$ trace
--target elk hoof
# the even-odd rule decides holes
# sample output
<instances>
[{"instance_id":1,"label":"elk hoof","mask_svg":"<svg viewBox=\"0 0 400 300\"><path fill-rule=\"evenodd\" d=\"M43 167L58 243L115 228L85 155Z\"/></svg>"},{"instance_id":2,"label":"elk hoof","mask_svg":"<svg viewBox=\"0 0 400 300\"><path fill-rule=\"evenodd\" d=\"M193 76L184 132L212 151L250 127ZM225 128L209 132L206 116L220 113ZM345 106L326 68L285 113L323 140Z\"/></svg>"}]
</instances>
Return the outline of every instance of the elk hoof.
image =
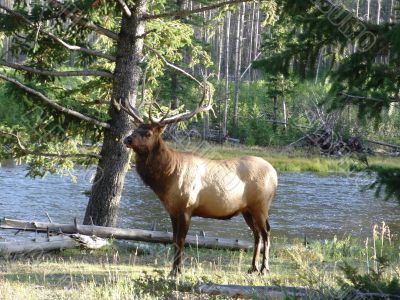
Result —
<instances>
[{"instance_id":1,"label":"elk hoof","mask_svg":"<svg viewBox=\"0 0 400 300\"><path fill-rule=\"evenodd\" d=\"M259 268L255 266L253 266L249 268L248 273L249 274L256 273L254 272L259 272Z\"/></svg>"},{"instance_id":2,"label":"elk hoof","mask_svg":"<svg viewBox=\"0 0 400 300\"><path fill-rule=\"evenodd\" d=\"M183 273L182 272L182 271L180 267L174 267L171 271L169 275L170 277L174 278Z\"/></svg>"},{"instance_id":3,"label":"elk hoof","mask_svg":"<svg viewBox=\"0 0 400 300\"><path fill-rule=\"evenodd\" d=\"M270 272L269 267L267 267L263 265L261 268L261 269L259 273L261 275L266 275Z\"/></svg>"}]
</instances>

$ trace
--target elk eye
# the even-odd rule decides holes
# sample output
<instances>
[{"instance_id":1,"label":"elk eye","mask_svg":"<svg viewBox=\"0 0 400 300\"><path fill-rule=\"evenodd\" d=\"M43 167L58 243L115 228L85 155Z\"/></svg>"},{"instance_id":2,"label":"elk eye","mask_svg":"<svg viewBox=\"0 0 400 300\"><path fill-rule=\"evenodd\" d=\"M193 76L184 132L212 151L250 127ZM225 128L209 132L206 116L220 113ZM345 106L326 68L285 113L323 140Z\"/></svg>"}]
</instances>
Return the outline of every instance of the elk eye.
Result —
<instances>
[{"instance_id":1,"label":"elk eye","mask_svg":"<svg viewBox=\"0 0 400 300\"><path fill-rule=\"evenodd\" d=\"M151 132L146 132L145 135L145 137L150 137L152 135Z\"/></svg>"}]
</instances>

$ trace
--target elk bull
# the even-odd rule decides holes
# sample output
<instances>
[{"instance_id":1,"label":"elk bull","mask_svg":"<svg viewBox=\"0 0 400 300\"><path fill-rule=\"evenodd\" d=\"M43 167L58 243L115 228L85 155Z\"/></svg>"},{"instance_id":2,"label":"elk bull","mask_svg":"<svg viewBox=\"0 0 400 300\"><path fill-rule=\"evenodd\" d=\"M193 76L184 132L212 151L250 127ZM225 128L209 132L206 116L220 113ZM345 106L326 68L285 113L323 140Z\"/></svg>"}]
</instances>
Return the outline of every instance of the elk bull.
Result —
<instances>
[{"instance_id":1,"label":"elk bull","mask_svg":"<svg viewBox=\"0 0 400 300\"><path fill-rule=\"evenodd\" d=\"M131 135L124 139L124 144L135 152L137 172L145 183L156 193L170 216L172 223L175 251L172 274L181 273L182 257L182 252L192 216L220 219L229 219L237 214L241 213L254 235L254 251L250 272L266 273L269 269L270 226L268 220L269 208L277 188L277 174L274 168L266 161L258 157L249 156L228 160L214 161L185 152L179 152L169 148L162 138L162 134L165 128L169 124L187 120L196 114L211 109L211 104L203 106L204 96L195 110L170 117L166 115L159 119L152 118L151 103L148 115L150 123L145 123L135 108L121 106L133 119L138 126ZM261 268L257 267L261 244L261 239L264 248Z\"/></svg>"}]
</instances>

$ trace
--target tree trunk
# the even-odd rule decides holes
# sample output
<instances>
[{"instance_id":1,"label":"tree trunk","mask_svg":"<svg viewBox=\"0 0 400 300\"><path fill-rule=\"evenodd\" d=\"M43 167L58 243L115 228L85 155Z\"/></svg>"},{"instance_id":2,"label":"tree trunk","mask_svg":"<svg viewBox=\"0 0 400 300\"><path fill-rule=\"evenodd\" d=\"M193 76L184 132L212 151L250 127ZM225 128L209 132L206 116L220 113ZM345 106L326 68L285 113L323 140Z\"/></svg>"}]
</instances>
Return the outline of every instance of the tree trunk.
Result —
<instances>
[{"instance_id":1,"label":"tree trunk","mask_svg":"<svg viewBox=\"0 0 400 300\"><path fill-rule=\"evenodd\" d=\"M253 50L253 57L256 57L258 54L259 50L260 36L259 38L260 24L260 12L259 5L257 4L254 9L256 9L256 13L255 26L254 38L253 47L252 52ZM257 71L253 69L251 71L251 81L254 81L256 78Z\"/></svg>"},{"instance_id":2,"label":"tree trunk","mask_svg":"<svg viewBox=\"0 0 400 300\"><path fill-rule=\"evenodd\" d=\"M208 45L209 43L209 33L208 29L206 25L209 19L211 19L211 12L204 12L203 15L203 26L202 35L204 44ZM204 112L203 127L203 139L206 141L209 135L209 115L207 111L205 114ZM207 79L208 76L208 71L206 67L205 66L204 75Z\"/></svg>"},{"instance_id":3,"label":"tree trunk","mask_svg":"<svg viewBox=\"0 0 400 300\"><path fill-rule=\"evenodd\" d=\"M370 19L370 8L371 0L367 0L367 5L366 20L369 21Z\"/></svg>"},{"instance_id":4,"label":"tree trunk","mask_svg":"<svg viewBox=\"0 0 400 300\"><path fill-rule=\"evenodd\" d=\"M318 62L317 66L315 79L314 84L317 84L319 79L319 75L322 62L323 56L323 49L320 49L319 52L318 58Z\"/></svg>"},{"instance_id":5,"label":"tree trunk","mask_svg":"<svg viewBox=\"0 0 400 300\"><path fill-rule=\"evenodd\" d=\"M287 125L288 121L287 112L287 108L285 98L283 98L283 104L282 102L283 107L283 111L284 123L284 128L286 134L287 131Z\"/></svg>"},{"instance_id":6,"label":"tree trunk","mask_svg":"<svg viewBox=\"0 0 400 300\"><path fill-rule=\"evenodd\" d=\"M132 129L132 124L128 116L125 112L119 111L111 104L109 110L110 123L111 127L104 132L104 139L101 154L101 158L99 162L88 205L85 213L84 224L92 224L106 226L116 226L117 212L123 188L125 176L127 171L130 157L130 151L123 145L122 141L125 136L129 134ZM129 103L135 105L138 86L141 70L139 64L142 57L143 38L136 38L144 33L144 24L140 17L145 13L147 0L136 1L136 5L132 9L132 17L123 16L119 36L113 86L112 96L114 100L119 101L126 105Z\"/></svg>"},{"instance_id":7,"label":"tree trunk","mask_svg":"<svg viewBox=\"0 0 400 300\"><path fill-rule=\"evenodd\" d=\"M381 12L381 7L382 5L381 0L377 0L377 11L376 22L378 26L380 24Z\"/></svg>"},{"instance_id":8,"label":"tree trunk","mask_svg":"<svg viewBox=\"0 0 400 300\"><path fill-rule=\"evenodd\" d=\"M230 29L231 17L231 13L229 10L226 15L225 30L225 91L224 102L222 127L223 135L224 139L227 135L227 116L228 112L229 92L229 68L230 40Z\"/></svg>"},{"instance_id":9,"label":"tree trunk","mask_svg":"<svg viewBox=\"0 0 400 300\"><path fill-rule=\"evenodd\" d=\"M391 24L394 19L393 16L394 0L390 0L389 7L389 14L388 12L389 17L389 21Z\"/></svg>"},{"instance_id":10,"label":"tree trunk","mask_svg":"<svg viewBox=\"0 0 400 300\"><path fill-rule=\"evenodd\" d=\"M250 22L251 20L250 31L250 39L248 51L248 59L249 65L251 64L254 58L253 54L253 50L254 46L253 47L254 35L255 15L257 2L254 2L252 8L251 17ZM248 80L251 81L252 77L251 72L252 74L252 68L250 67L248 74Z\"/></svg>"},{"instance_id":11,"label":"tree trunk","mask_svg":"<svg viewBox=\"0 0 400 300\"><path fill-rule=\"evenodd\" d=\"M179 88L178 75L176 71L175 70L171 70L171 76L170 74L171 80L171 99L172 97L171 109L176 109L179 107L179 103L178 94L177 92ZM177 0L176 4L178 10L182 10L185 4L185 0ZM186 57L183 49L182 52L182 57ZM179 19L181 17L177 16L175 19Z\"/></svg>"},{"instance_id":12,"label":"tree trunk","mask_svg":"<svg viewBox=\"0 0 400 300\"><path fill-rule=\"evenodd\" d=\"M277 100L277 96L273 96L273 131L276 132L277 130L277 115L278 107Z\"/></svg>"},{"instance_id":13,"label":"tree trunk","mask_svg":"<svg viewBox=\"0 0 400 300\"><path fill-rule=\"evenodd\" d=\"M236 58L235 79L235 86L234 103L233 120L232 133L233 137L238 138L238 119L239 97L240 81L241 71L241 67L242 45L243 29L244 23L245 7L245 3L242 3L238 12L238 13L236 39L235 60Z\"/></svg>"},{"instance_id":14,"label":"tree trunk","mask_svg":"<svg viewBox=\"0 0 400 300\"><path fill-rule=\"evenodd\" d=\"M361 0L357 0L356 3L356 15L358 18L359 15L360 1Z\"/></svg>"}]
</instances>

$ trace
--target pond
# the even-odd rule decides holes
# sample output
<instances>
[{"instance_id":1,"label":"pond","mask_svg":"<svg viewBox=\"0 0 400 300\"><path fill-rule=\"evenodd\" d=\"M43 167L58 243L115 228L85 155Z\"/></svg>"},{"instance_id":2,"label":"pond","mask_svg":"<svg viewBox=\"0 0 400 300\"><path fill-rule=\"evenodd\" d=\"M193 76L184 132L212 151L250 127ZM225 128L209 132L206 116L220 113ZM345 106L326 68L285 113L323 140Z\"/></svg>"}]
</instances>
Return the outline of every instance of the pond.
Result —
<instances>
[{"instance_id":1,"label":"pond","mask_svg":"<svg viewBox=\"0 0 400 300\"><path fill-rule=\"evenodd\" d=\"M373 179L364 174L336 175L318 175L310 173L281 173L279 177L279 186L277 194L270 211L270 220L273 236L302 237L306 235L311 238L323 239L335 236L342 237L349 235L363 237L372 235L372 225L385 221L391 228L391 232L396 234L400 228L400 205L393 201L384 201L375 197L374 192L370 190L362 191ZM70 178L50 175L42 179L33 180L25 176L27 167L8 164L0 167L0 217L17 218L27 220L47 221L46 211L55 222L72 223L74 217L81 221L84 215L88 198L84 194L90 187L90 181L95 169L81 169L73 172L77 179L75 184ZM119 211L118 227L149 229L154 227L158 230L171 230L170 220L160 202L149 188L144 186L134 169L128 172ZM228 221L194 218L191 227L191 233L197 233L202 230L209 236L231 237L252 240L251 233L240 215ZM8 239L14 238L13 232L0 231L0 237Z\"/></svg>"}]
</instances>

